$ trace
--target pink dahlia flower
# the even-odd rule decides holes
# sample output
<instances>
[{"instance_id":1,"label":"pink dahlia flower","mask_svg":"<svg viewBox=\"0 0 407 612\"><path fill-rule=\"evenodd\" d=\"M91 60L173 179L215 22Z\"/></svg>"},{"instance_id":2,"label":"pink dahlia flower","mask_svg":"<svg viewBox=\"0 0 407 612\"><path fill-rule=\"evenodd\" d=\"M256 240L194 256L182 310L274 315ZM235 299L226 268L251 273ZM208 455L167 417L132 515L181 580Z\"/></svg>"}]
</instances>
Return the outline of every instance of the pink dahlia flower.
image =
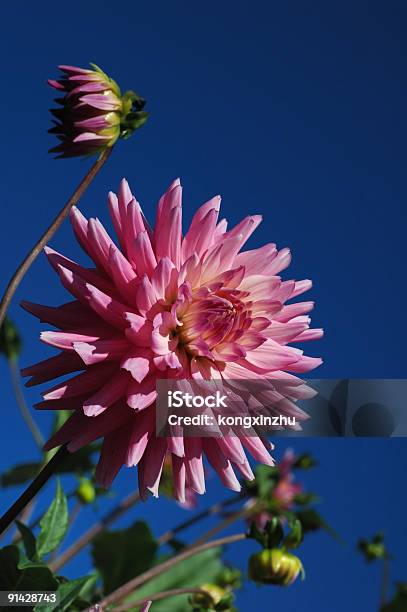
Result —
<instances>
[{"instance_id":1,"label":"pink dahlia flower","mask_svg":"<svg viewBox=\"0 0 407 612\"><path fill-rule=\"evenodd\" d=\"M54 99L61 107L50 111L56 119L55 124L48 132L56 134L61 143L49 151L59 153L58 157L70 157L96 154L102 152L105 148L113 146L119 137L126 138L147 121L147 113L143 111L145 100L130 90L122 96L120 89L116 82L105 74L98 66L91 64L93 69L86 69L70 66L61 65L62 77L58 80L48 80L49 85L58 91L62 97Z\"/></svg>"},{"instance_id":2,"label":"pink dahlia flower","mask_svg":"<svg viewBox=\"0 0 407 612\"><path fill-rule=\"evenodd\" d=\"M291 400L278 395L270 379L296 382L292 388L293 400L306 397L309 391L294 374L310 371L321 363L320 359L306 356L288 343L320 338L322 330L309 330L311 302L285 303L311 288L311 281L282 281L279 275L290 263L290 252L270 244L254 250L241 251L261 220L261 216L249 216L228 232L226 220L218 221L220 198L216 196L198 209L186 234L182 235L181 185L177 179L159 200L154 231L148 224L127 183L123 179L118 196L109 193L108 204L119 242L116 246L98 219L86 220L76 207L72 210L71 221L79 243L95 265L88 269L47 247L46 254L62 283L75 299L61 306L51 307L24 302L23 307L41 320L59 329L41 333L41 341L60 350L58 355L23 370L23 375L33 376L27 385L34 385L77 371L81 372L47 390L37 409L73 409L73 415L46 444L47 450L66 443L71 453L100 437L104 439L96 474L98 482L108 488L122 465L138 466L139 486L142 497L150 491L157 496L161 473L167 455L171 457L175 492L178 500L185 501L185 490L189 487L201 495L205 489L203 458L207 457L227 488L241 490L234 467L246 478L253 479L245 449L258 461L273 465L269 450L272 446L253 432L221 437L185 437L181 434L157 438L155 431L156 380L163 379L262 381L273 401L283 400L280 409L301 419L305 415Z\"/></svg>"}]
</instances>

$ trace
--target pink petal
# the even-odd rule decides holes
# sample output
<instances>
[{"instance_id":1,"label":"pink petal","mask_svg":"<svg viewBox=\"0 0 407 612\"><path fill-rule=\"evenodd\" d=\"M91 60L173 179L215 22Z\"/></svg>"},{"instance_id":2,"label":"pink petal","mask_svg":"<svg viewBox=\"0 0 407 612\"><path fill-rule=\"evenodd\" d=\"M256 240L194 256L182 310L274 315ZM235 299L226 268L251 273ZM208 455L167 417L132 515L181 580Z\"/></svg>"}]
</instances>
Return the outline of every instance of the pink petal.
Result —
<instances>
[{"instance_id":1,"label":"pink petal","mask_svg":"<svg viewBox=\"0 0 407 612\"><path fill-rule=\"evenodd\" d=\"M124 396L126 395L126 391L129 384L129 377L127 373L119 371L102 386L90 397L84 402L83 409L85 414L91 418L100 414L115 403Z\"/></svg>"},{"instance_id":2,"label":"pink petal","mask_svg":"<svg viewBox=\"0 0 407 612\"><path fill-rule=\"evenodd\" d=\"M242 443L256 460L266 465L273 466L275 465L275 461L273 459L270 455L267 449L259 437L251 436L245 436L241 434L239 436Z\"/></svg>"},{"instance_id":3,"label":"pink petal","mask_svg":"<svg viewBox=\"0 0 407 612\"><path fill-rule=\"evenodd\" d=\"M184 461L179 457L175 455L171 455L172 463L172 473L173 479L174 497L181 503L185 502L185 483L186 473Z\"/></svg>"},{"instance_id":4,"label":"pink petal","mask_svg":"<svg viewBox=\"0 0 407 612\"><path fill-rule=\"evenodd\" d=\"M314 369L322 364L322 358L314 358L306 356L302 356L298 361L294 363L289 365L286 369L291 372L300 373L304 373Z\"/></svg>"},{"instance_id":5,"label":"pink petal","mask_svg":"<svg viewBox=\"0 0 407 612\"><path fill-rule=\"evenodd\" d=\"M230 462L223 456L214 439L209 438L205 438L203 442L205 453L210 463L220 477L225 487L238 492L241 490L241 486L234 473Z\"/></svg>"},{"instance_id":6,"label":"pink petal","mask_svg":"<svg viewBox=\"0 0 407 612\"><path fill-rule=\"evenodd\" d=\"M105 488L109 488L125 460L126 452L131 430L126 424L125 426L109 434L104 440L98 464L96 468L95 477L97 484Z\"/></svg>"},{"instance_id":7,"label":"pink petal","mask_svg":"<svg viewBox=\"0 0 407 612\"><path fill-rule=\"evenodd\" d=\"M282 346L270 339L253 351L248 351L245 358L239 361L240 365L259 373L265 373L286 368L286 367L295 363L301 358L302 351L289 347Z\"/></svg>"},{"instance_id":8,"label":"pink petal","mask_svg":"<svg viewBox=\"0 0 407 612\"><path fill-rule=\"evenodd\" d=\"M151 276L157 264L156 258L147 231L143 231L138 234L134 241L134 245L132 251L132 260L131 258L132 265L136 267L138 276L142 276L145 274Z\"/></svg>"},{"instance_id":9,"label":"pink petal","mask_svg":"<svg viewBox=\"0 0 407 612\"><path fill-rule=\"evenodd\" d=\"M145 498L147 490L151 491L154 497L158 497L158 488L164 461L167 449L167 442L165 438L154 438L149 442L141 460L139 464L139 488L142 498Z\"/></svg>"},{"instance_id":10,"label":"pink petal","mask_svg":"<svg viewBox=\"0 0 407 612\"><path fill-rule=\"evenodd\" d=\"M58 266L61 265L70 270L79 276L84 280L92 284L105 292L115 293L114 285L103 277L97 272L93 270L86 269L60 254L49 247L45 247L44 250L50 263L54 269L54 270L58 272Z\"/></svg>"},{"instance_id":11,"label":"pink petal","mask_svg":"<svg viewBox=\"0 0 407 612\"><path fill-rule=\"evenodd\" d=\"M123 314L129 309L124 305L98 289L93 285L86 283L78 276L69 270L59 265L58 268L62 284L76 297L84 303L90 306L101 318L114 327L124 329L127 325Z\"/></svg>"},{"instance_id":12,"label":"pink petal","mask_svg":"<svg viewBox=\"0 0 407 612\"><path fill-rule=\"evenodd\" d=\"M298 335L295 339L296 342L301 342L313 340L317 340L322 338L324 334L324 330L319 328L315 328L317 329L307 329Z\"/></svg>"},{"instance_id":13,"label":"pink petal","mask_svg":"<svg viewBox=\"0 0 407 612\"><path fill-rule=\"evenodd\" d=\"M74 346L73 346L75 342L93 342L99 339L99 336L94 336L64 332L44 331L46 332L41 332L40 337L43 342L52 346L65 350L74 351Z\"/></svg>"},{"instance_id":14,"label":"pink petal","mask_svg":"<svg viewBox=\"0 0 407 612\"><path fill-rule=\"evenodd\" d=\"M127 451L126 460L126 465L130 467L138 464L143 455L149 440L154 434L154 421L155 415L154 408L150 408L141 412L133 422L132 429Z\"/></svg>"},{"instance_id":15,"label":"pink petal","mask_svg":"<svg viewBox=\"0 0 407 612\"><path fill-rule=\"evenodd\" d=\"M314 308L314 302L303 302L292 304L287 305L282 308L280 313L274 317L278 321L282 322L286 322L300 315L302 315L310 311Z\"/></svg>"},{"instance_id":16,"label":"pink petal","mask_svg":"<svg viewBox=\"0 0 407 612\"><path fill-rule=\"evenodd\" d=\"M75 435L71 435L67 450L74 452L100 438L119 428L125 423L131 428L132 416L132 411L124 403L119 403L106 410L99 415L92 418L85 417L80 426L75 433Z\"/></svg>"},{"instance_id":17,"label":"pink petal","mask_svg":"<svg viewBox=\"0 0 407 612\"><path fill-rule=\"evenodd\" d=\"M121 252L115 245L111 245L109 252L109 257L108 261L110 274L113 278L116 286L125 300L131 300L136 283L137 275L128 261Z\"/></svg>"},{"instance_id":18,"label":"pink petal","mask_svg":"<svg viewBox=\"0 0 407 612\"><path fill-rule=\"evenodd\" d=\"M127 404L135 410L143 410L152 404L155 400L157 396L155 385L155 377L151 376L144 379L141 383L137 383L136 381L130 382L127 394Z\"/></svg>"},{"instance_id":19,"label":"pink petal","mask_svg":"<svg viewBox=\"0 0 407 612\"><path fill-rule=\"evenodd\" d=\"M216 197L199 209L193 218L190 227L183 240L182 245L182 252L183 262L195 253L200 256L213 244L213 237L218 217L220 205L220 197Z\"/></svg>"},{"instance_id":20,"label":"pink petal","mask_svg":"<svg viewBox=\"0 0 407 612\"><path fill-rule=\"evenodd\" d=\"M24 386L30 387L72 372L83 369L83 363L77 355L70 353L63 352L53 357L49 358L34 365L23 369L21 371L22 376L33 376Z\"/></svg>"},{"instance_id":21,"label":"pink petal","mask_svg":"<svg viewBox=\"0 0 407 612\"><path fill-rule=\"evenodd\" d=\"M203 494L205 491L205 477L202 456L202 441L200 438L186 437L184 441L185 457L186 475L189 486L199 494Z\"/></svg>"},{"instance_id":22,"label":"pink petal","mask_svg":"<svg viewBox=\"0 0 407 612\"><path fill-rule=\"evenodd\" d=\"M109 364L97 364L97 365L89 367L85 372L78 375L53 387L47 391L43 393L43 398L47 400L50 399L71 398L97 389L100 384L100 380L111 375L116 368L116 366Z\"/></svg>"},{"instance_id":23,"label":"pink petal","mask_svg":"<svg viewBox=\"0 0 407 612\"><path fill-rule=\"evenodd\" d=\"M179 183L171 186L161 200L159 204L155 229L154 233L155 239L155 248L158 259L168 256L179 271L181 263L182 214L182 189Z\"/></svg>"},{"instance_id":24,"label":"pink petal","mask_svg":"<svg viewBox=\"0 0 407 612\"><path fill-rule=\"evenodd\" d=\"M151 352L145 349L143 350L138 349L131 351L125 356L121 362L120 367L128 371L135 380L139 383L143 381L150 372Z\"/></svg>"}]
</instances>

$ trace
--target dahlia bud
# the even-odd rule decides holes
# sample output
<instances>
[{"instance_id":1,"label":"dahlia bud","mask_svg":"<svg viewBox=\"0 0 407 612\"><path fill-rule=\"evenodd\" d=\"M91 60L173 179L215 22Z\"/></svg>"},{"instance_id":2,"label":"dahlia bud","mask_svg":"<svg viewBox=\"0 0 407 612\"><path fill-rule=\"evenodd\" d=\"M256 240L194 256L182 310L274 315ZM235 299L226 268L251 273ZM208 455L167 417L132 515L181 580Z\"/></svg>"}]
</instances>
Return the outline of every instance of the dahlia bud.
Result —
<instances>
[{"instance_id":1,"label":"dahlia bud","mask_svg":"<svg viewBox=\"0 0 407 612\"><path fill-rule=\"evenodd\" d=\"M95 64L91 64L92 69L86 69L69 66L58 66L63 74L59 80L48 80L49 85L60 92L62 97L54 99L62 108L51 109L51 113L56 119L54 127L48 131L57 135L61 144L49 150L59 157L87 156L100 153L107 148L113 146L119 137L127 138L147 120L147 113L143 111L145 101L133 91L129 91L122 95L119 87L115 81L108 76Z\"/></svg>"},{"instance_id":2,"label":"dahlia bud","mask_svg":"<svg viewBox=\"0 0 407 612\"><path fill-rule=\"evenodd\" d=\"M92 482L87 478L81 478L79 485L76 491L76 495L81 502L85 504L91 504L95 500L96 494L95 488Z\"/></svg>"},{"instance_id":3,"label":"dahlia bud","mask_svg":"<svg viewBox=\"0 0 407 612\"><path fill-rule=\"evenodd\" d=\"M387 557L387 551L386 547L384 543L384 537L383 533L379 532L373 537L371 541L365 540L360 540L358 543L358 548L360 552L365 556L366 561L371 562L379 559L383 559Z\"/></svg>"},{"instance_id":4,"label":"dahlia bud","mask_svg":"<svg viewBox=\"0 0 407 612\"><path fill-rule=\"evenodd\" d=\"M218 604L223 598L227 594L226 590L216 584L212 583L207 583L200 586L202 593L195 593L191 598L191 604L198 607L203 608L212 608Z\"/></svg>"},{"instance_id":5,"label":"dahlia bud","mask_svg":"<svg viewBox=\"0 0 407 612\"><path fill-rule=\"evenodd\" d=\"M303 580L305 575L302 564L299 558L283 549L274 548L272 549L265 549L259 553L252 555L249 560L249 572L250 578L256 582L266 584L272 584L286 586L291 585L296 579L300 573Z\"/></svg>"}]
</instances>

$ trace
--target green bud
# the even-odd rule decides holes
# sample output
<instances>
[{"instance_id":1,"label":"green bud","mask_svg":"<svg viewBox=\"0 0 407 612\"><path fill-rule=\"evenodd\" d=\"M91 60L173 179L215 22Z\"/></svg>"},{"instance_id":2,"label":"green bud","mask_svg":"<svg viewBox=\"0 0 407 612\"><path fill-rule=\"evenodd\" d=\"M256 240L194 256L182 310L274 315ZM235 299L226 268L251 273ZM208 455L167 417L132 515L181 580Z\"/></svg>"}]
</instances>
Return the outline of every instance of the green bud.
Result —
<instances>
[{"instance_id":1,"label":"green bud","mask_svg":"<svg viewBox=\"0 0 407 612\"><path fill-rule=\"evenodd\" d=\"M226 590L216 584L212 583L206 583L198 587L205 592L199 593L195 593L191 598L191 604L196 607L201 608L208 608L213 609L223 598L227 594Z\"/></svg>"},{"instance_id":2,"label":"green bud","mask_svg":"<svg viewBox=\"0 0 407 612\"><path fill-rule=\"evenodd\" d=\"M386 548L384 542L384 537L382 533L378 533L373 537L371 541L365 540L360 540L358 543L358 548L368 562L372 562L372 561L385 558L387 554Z\"/></svg>"},{"instance_id":3,"label":"green bud","mask_svg":"<svg viewBox=\"0 0 407 612\"><path fill-rule=\"evenodd\" d=\"M307 470L317 465L317 463L313 457L309 454L308 453L304 453L297 458L294 464L294 468L303 469Z\"/></svg>"},{"instance_id":4,"label":"green bud","mask_svg":"<svg viewBox=\"0 0 407 612\"><path fill-rule=\"evenodd\" d=\"M76 491L76 495L81 502L85 504L91 504L95 499L96 495L95 488L92 482L87 478L81 478L80 483Z\"/></svg>"},{"instance_id":5,"label":"green bud","mask_svg":"<svg viewBox=\"0 0 407 612\"><path fill-rule=\"evenodd\" d=\"M299 558L283 549L277 548L265 549L259 553L253 554L249 560L249 575L251 579L258 583L285 586L291 585L296 579L300 573L303 580L305 575L302 564Z\"/></svg>"}]
</instances>

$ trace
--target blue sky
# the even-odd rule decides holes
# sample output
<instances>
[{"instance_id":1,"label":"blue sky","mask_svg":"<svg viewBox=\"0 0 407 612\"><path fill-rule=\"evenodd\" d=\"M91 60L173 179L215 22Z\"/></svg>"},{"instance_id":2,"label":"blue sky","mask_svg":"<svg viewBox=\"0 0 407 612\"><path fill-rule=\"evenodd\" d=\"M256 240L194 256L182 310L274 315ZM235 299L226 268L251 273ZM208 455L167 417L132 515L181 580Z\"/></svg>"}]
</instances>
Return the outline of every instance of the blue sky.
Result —
<instances>
[{"instance_id":1,"label":"blue sky","mask_svg":"<svg viewBox=\"0 0 407 612\"><path fill-rule=\"evenodd\" d=\"M53 142L47 132L52 93L45 85L46 78L56 76L56 64L97 62L125 88L133 88L147 98L151 121L130 140L119 144L107 165L80 204L84 212L107 222L106 195L125 175L151 219L158 196L175 177L181 176L185 191L185 215L188 220L199 203L220 192L224 214L233 224L246 214L262 213L265 220L250 242L254 247L270 241L293 249L290 277L314 279L312 298L316 300L315 324L326 328L326 338L309 348L313 355L323 355L324 364L317 373L321 377L406 377L405 259L407 131L406 112L407 8L404 2L280 2L157 2L149 4L90 2L64 4L16 2L3 6L0 39L2 58L2 222L0 226L2 285L84 174L89 161L54 161L46 152ZM405 481L407 442L401 440L320 440L292 441L294 449L308 448L320 461L320 467L306 478L322 497L321 510L347 543L342 547L322 533L303 546L308 580L286 591L246 586L238 601L241 611L284 606L284 610L374 610L378 596L378 568L367 568L352 550L356 540L383 528L396 558L394 578L401 579L407 533L400 533L406 500ZM61 303L66 296L41 256L23 282L10 309L24 336L23 366L51 354L38 342L39 324L17 306L22 298L49 304ZM0 365L3 417L0 439L0 469L35 457L35 448L18 415L4 362ZM151 502L135 511L138 517L147 513L156 534L185 514L167 501ZM69 256L81 257L66 223L51 244ZM136 474L126 470L120 475L116 489L122 494L136 485ZM225 495L214 478L202 506ZM71 576L86 572L86 555L68 568ZM247 553L243 545L228 554L243 567ZM18 491L0 492L0 505L5 508ZM37 419L45 433L49 425L49 415L41 414ZM25 394L30 405L39 400L36 388ZM80 533L90 518L84 514L72 535Z\"/></svg>"}]
</instances>

